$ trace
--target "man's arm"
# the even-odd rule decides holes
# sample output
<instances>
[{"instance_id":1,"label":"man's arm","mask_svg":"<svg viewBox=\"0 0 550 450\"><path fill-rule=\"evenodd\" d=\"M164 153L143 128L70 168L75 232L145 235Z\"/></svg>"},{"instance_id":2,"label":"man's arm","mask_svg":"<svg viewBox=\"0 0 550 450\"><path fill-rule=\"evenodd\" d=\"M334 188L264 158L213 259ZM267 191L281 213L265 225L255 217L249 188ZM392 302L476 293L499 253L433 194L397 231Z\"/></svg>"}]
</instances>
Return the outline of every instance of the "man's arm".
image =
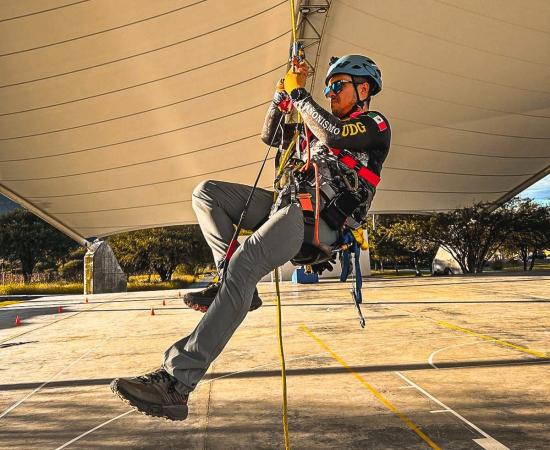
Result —
<instances>
[{"instance_id":1,"label":"man's arm","mask_svg":"<svg viewBox=\"0 0 550 450\"><path fill-rule=\"evenodd\" d=\"M300 94L300 99L294 101L294 105L299 111L305 124L318 139L325 145L329 147L360 151L372 146L382 145L385 141L389 139L389 127L383 118L379 114L374 118L364 114L354 119L342 121L318 105L307 91L302 88ZM382 123L378 123L381 119Z\"/></svg>"},{"instance_id":2,"label":"man's arm","mask_svg":"<svg viewBox=\"0 0 550 450\"><path fill-rule=\"evenodd\" d=\"M295 124L286 124L283 115L285 114L280 111L279 107L272 102L269 107L265 119L261 134L261 138L264 143L268 145L277 146L287 147L291 141L293 137L295 129Z\"/></svg>"},{"instance_id":3,"label":"man's arm","mask_svg":"<svg viewBox=\"0 0 550 450\"><path fill-rule=\"evenodd\" d=\"M261 138L264 143L270 145L279 146L281 142L281 135L282 137L281 129L278 125L284 126L284 119L282 119L283 114L275 103L271 102L267 112L265 118L261 134Z\"/></svg>"}]
</instances>

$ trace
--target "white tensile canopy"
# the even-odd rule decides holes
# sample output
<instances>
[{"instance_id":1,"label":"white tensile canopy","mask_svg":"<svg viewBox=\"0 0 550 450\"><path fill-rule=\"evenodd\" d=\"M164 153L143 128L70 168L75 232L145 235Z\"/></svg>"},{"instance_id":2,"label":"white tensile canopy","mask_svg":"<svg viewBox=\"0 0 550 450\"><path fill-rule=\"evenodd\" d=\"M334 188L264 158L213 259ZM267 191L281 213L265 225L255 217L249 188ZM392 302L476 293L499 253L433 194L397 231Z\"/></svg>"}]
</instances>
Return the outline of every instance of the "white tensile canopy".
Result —
<instances>
[{"instance_id":1,"label":"white tensile canopy","mask_svg":"<svg viewBox=\"0 0 550 450\"><path fill-rule=\"evenodd\" d=\"M212 178L252 184L266 149L258 137L276 80L284 74L291 40L289 0L85 0L5 0L0 3L0 192L24 205L76 239L150 227L195 222L190 200L193 187L201 180ZM546 0L515 1L435 0L359 0L307 1L297 2L298 33L307 45L307 59L317 69L310 88L321 105L324 74L330 56L357 53L371 56L383 70L384 90L370 106L386 114L392 127L393 143L372 209L375 213L440 211L468 205L478 201L502 201L549 173L550 157L550 3ZM259 184L268 188L273 174L271 161Z\"/></svg>"}]
</instances>

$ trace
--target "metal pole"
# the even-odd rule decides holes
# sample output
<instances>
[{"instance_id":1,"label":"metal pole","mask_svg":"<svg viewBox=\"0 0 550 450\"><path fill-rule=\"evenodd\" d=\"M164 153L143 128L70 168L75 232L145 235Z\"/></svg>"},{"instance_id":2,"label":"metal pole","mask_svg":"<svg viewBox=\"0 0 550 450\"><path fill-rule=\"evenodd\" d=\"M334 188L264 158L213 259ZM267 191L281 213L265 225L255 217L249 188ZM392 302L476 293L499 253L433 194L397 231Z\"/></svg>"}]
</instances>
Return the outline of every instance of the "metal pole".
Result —
<instances>
[{"instance_id":1,"label":"metal pole","mask_svg":"<svg viewBox=\"0 0 550 450\"><path fill-rule=\"evenodd\" d=\"M4 195L13 201L19 204L68 236L83 246L88 248L91 244L88 240L71 228L50 215L16 193L4 186L0 184L0 193Z\"/></svg>"}]
</instances>

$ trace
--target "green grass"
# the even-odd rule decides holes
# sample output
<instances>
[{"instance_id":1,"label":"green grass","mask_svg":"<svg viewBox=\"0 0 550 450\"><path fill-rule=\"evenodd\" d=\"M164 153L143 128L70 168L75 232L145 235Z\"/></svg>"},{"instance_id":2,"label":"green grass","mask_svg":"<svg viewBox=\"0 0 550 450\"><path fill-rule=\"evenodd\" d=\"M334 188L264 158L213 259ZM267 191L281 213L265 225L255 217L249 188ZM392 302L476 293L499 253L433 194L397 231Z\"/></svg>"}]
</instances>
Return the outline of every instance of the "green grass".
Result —
<instances>
[{"instance_id":1,"label":"green grass","mask_svg":"<svg viewBox=\"0 0 550 450\"><path fill-rule=\"evenodd\" d=\"M130 276L128 283L128 292L137 291L162 290L179 289L185 288L195 281L195 277L192 275L178 275L173 277L171 281L161 282L159 276L151 276L151 282L148 281L149 277L146 275L138 275L134 276Z\"/></svg>"},{"instance_id":2,"label":"green grass","mask_svg":"<svg viewBox=\"0 0 550 450\"><path fill-rule=\"evenodd\" d=\"M72 294L83 294L83 283L69 283L53 282L49 283L41 282L39 283L31 283L27 284L15 283L0 285L0 295L36 295L40 294L45 295Z\"/></svg>"},{"instance_id":3,"label":"green grass","mask_svg":"<svg viewBox=\"0 0 550 450\"><path fill-rule=\"evenodd\" d=\"M414 270L409 268L400 269L398 275L391 266L383 271L371 269L371 276L375 278L399 278L408 277L415 278ZM523 263L515 264L505 263L503 270L494 270L490 267L485 267L483 273L514 272L520 272L526 275L528 275L533 272L527 271L523 271ZM541 271L550 270L550 262L536 261L532 271ZM423 276L431 276L431 272L427 269L422 269L421 271Z\"/></svg>"},{"instance_id":4,"label":"green grass","mask_svg":"<svg viewBox=\"0 0 550 450\"><path fill-rule=\"evenodd\" d=\"M503 270L506 271L512 271L514 272L519 271L523 272L523 263L518 263L520 264L507 264L505 265ZM533 268L533 271L544 270L550 270L550 262L541 262L535 261L535 264ZM524 273L529 274L529 270ZM529 268L529 263L528 266Z\"/></svg>"},{"instance_id":5,"label":"green grass","mask_svg":"<svg viewBox=\"0 0 550 450\"><path fill-rule=\"evenodd\" d=\"M388 268L383 271L371 269L371 276L377 278L415 278L415 274L414 270L410 269L400 269L398 274L393 268ZM429 270L421 270L422 276L430 276L431 274Z\"/></svg>"},{"instance_id":6,"label":"green grass","mask_svg":"<svg viewBox=\"0 0 550 450\"><path fill-rule=\"evenodd\" d=\"M76 282L72 283L66 282L51 282L49 283L31 283L27 284L15 283L0 285L0 296L5 295L40 295L83 294L83 283ZM161 282L158 277L152 275L150 283L147 275L142 275L138 276L130 276L127 287L129 292L136 291L182 289L187 287L196 280L192 275L180 275L174 276L172 280L167 282ZM3 301L0 306L5 306Z\"/></svg>"}]
</instances>

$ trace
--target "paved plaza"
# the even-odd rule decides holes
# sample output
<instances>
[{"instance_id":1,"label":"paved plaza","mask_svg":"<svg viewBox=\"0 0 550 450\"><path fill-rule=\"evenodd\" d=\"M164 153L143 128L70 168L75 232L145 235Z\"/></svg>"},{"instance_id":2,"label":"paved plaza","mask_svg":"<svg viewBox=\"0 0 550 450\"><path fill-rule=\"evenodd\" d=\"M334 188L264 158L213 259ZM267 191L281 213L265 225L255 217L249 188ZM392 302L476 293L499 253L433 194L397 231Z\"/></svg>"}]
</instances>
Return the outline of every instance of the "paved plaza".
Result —
<instances>
[{"instance_id":1,"label":"paved plaza","mask_svg":"<svg viewBox=\"0 0 550 450\"><path fill-rule=\"evenodd\" d=\"M293 448L338 449L548 449L550 445L550 276L475 276L369 279L363 285L366 328L361 330L349 293L350 283L327 282L311 285L282 284L284 339L287 364L290 442ZM284 449L281 422L281 382L276 329L275 285L265 282L258 287L265 306L249 314L219 359L211 367L206 378L190 397L190 416L184 423L149 418L131 410L109 391L111 378L141 374L159 367L164 349L194 328L202 314L185 307L180 297L185 291L165 291L87 296L38 297L0 308L0 449L110 448L157 449ZM20 327L14 325L17 314L22 320Z\"/></svg>"}]
</instances>

